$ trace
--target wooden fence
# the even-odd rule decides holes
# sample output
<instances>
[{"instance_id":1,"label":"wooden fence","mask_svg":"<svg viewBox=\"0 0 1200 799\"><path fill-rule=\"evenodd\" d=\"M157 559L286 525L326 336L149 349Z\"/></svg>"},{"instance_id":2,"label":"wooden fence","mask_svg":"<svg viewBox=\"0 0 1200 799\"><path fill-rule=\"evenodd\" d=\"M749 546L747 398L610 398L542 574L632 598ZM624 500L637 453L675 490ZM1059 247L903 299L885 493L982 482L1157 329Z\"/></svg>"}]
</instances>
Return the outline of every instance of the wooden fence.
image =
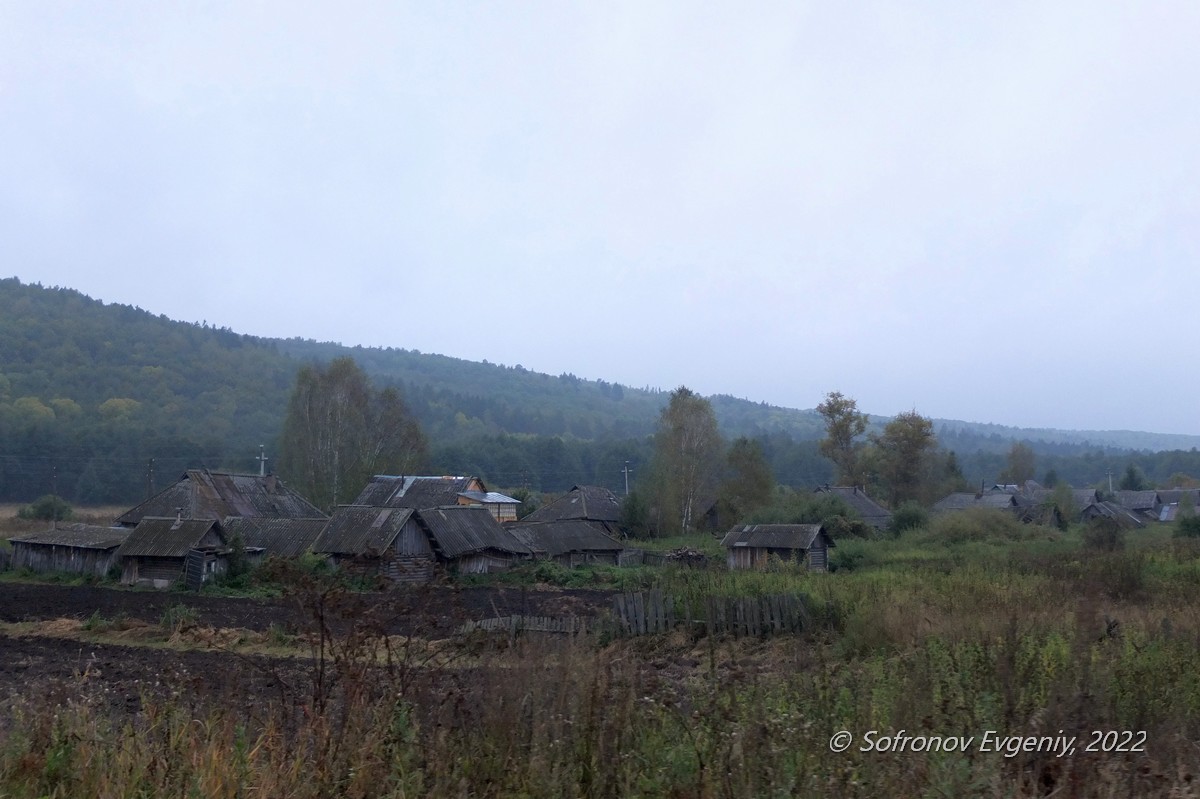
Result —
<instances>
[{"instance_id":1,"label":"wooden fence","mask_svg":"<svg viewBox=\"0 0 1200 799\"><path fill-rule=\"evenodd\" d=\"M460 632L467 633L477 630L508 632L514 634L520 632L536 632L574 635L588 632L587 619L576 617L566 617L560 618L539 616L513 615L466 622Z\"/></svg>"},{"instance_id":2,"label":"wooden fence","mask_svg":"<svg viewBox=\"0 0 1200 799\"><path fill-rule=\"evenodd\" d=\"M645 592L627 593L614 596L614 617L618 631L623 634L637 636L663 633L682 626L695 633L716 634L732 634L738 637L750 637L799 632L808 627L810 617L803 598L798 595L777 595L753 597L730 597L710 596L696 603L680 602L658 590Z\"/></svg>"}]
</instances>

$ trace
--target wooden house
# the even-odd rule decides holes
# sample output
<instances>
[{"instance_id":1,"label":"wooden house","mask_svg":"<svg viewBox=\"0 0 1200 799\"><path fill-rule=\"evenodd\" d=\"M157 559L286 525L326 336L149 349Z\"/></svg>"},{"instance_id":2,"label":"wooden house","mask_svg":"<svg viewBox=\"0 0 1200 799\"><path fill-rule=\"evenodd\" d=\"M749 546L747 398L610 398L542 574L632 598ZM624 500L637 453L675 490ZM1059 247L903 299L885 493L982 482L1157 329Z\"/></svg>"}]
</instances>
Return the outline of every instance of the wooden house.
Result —
<instances>
[{"instance_id":1,"label":"wooden house","mask_svg":"<svg viewBox=\"0 0 1200 799\"><path fill-rule=\"evenodd\" d=\"M1000 491L980 493L962 492L953 493L934 504L932 508L934 513L939 513L959 511L971 508L988 508L1004 510L1019 514L1024 506L1015 494Z\"/></svg>"},{"instance_id":2,"label":"wooden house","mask_svg":"<svg viewBox=\"0 0 1200 799\"><path fill-rule=\"evenodd\" d=\"M836 545L821 524L762 524L741 526L727 533L720 544L727 549L727 562L730 569L760 569L765 567L773 555L785 561L802 562L807 560L810 571L824 571L828 570L828 549Z\"/></svg>"},{"instance_id":3,"label":"wooden house","mask_svg":"<svg viewBox=\"0 0 1200 799\"><path fill-rule=\"evenodd\" d=\"M620 525L622 506L621 500L609 489L598 486L575 485L561 497L537 509L524 518L523 522L544 522L583 521L593 526L606 535L616 537L622 536Z\"/></svg>"},{"instance_id":4,"label":"wooden house","mask_svg":"<svg viewBox=\"0 0 1200 799\"><path fill-rule=\"evenodd\" d=\"M116 555L118 549L130 535L130 529L80 524L59 524L55 529L23 535L10 539L12 550L12 568L27 569L38 573L59 572L88 575L103 579L118 562Z\"/></svg>"},{"instance_id":5,"label":"wooden house","mask_svg":"<svg viewBox=\"0 0 1200 799\"><path fill-rule=\"evenodd\" d=\"M327 556L335 567L365 576L380 576L396 582L424 583L433 579L437 565L436 558L424 531L416 522L414 509L360 506L339 506L311 546L313 552Z\"/></svg>"},{"instance_id":6,"label":"wooden house","mask_svg":"<svg viewBox=\"0 0 1200 799\"><path fill-rule=\"evenodd\" d=\"M583 519L566 519L557 521L529 522L524 520L507 528L534 553L535 557L547 557L562 565L570 567L586 564L598 564L617 565L623 548L619 541L603 532L593 523Z\"/></svg>"},{"instance_id":7,"label":"wooden house","mask_svg":"<svg viewBox=\"0 0 1200 799\"><path fill-rule=\"evenodd\" d=\"M1121 490L1116 492L1117 496L1116 502L1122 507L1136 514L1145 520L1154 521L1159 519L1163 504L1156 490Z\"/></svg>"},{"instance_id":8,"label":"wooden house","mask_svg":"<svg viewBox=\"0 0 1200 799\"><path fill-rule=\"evenodd\" d=\"M134 527L146 517L220 520L230 517L255 518L328 518L325 514L273 475L264 476L213 472L206 470L188 470L177 482L117 518L115 525Z\"/></svg>"},{"instance_id":9,"label":"wooden house","mask_svg":"<svg viewBox=\"0 0 1200 799\"><path fill-rule=\"evenodd\" d=\"M1106 518L1115 521L1121 529L1140 529L1145 527L1145 521L1137 514L1115 503L1098 500L1082 508L1080 514L1080 520L1086 522L1099 518Z\"/></svg>"},{"instance_id":10,"label":"wooden house","mask_svg":"<svg viewBox=\"0 0 1200 799\"><path fill-rule=\"evenodd\" d=\"M530 549L499 523L487 508L476 506L451 505L446 507L424 509L352 506L338 507L313 546L313 552L327 555L336 566L366 575L378 575L396 582L429 582L440 568L465 573L486 573L507 568L515 561L532 557Z\"/></svg>"},{"instance_id":11,"label":"wooden house","mask_svg":"<svg viewBox=\"0 0 1200 799\"><path fill-rule=\"evenodd\" d=\"M450 476L409 476L375 475L352 504L359 506L412 508L416 510L457 505L462 506L481 506L487 509L498 522L516 521L518 500L500 493L488 491L482 480L476 477Z\"/></svg>"},{"instance_id":12,"label":"wooden house","mask_svg":"<svg viewBox=\"0 0 1200 799\"><path fill-rule=\"evenodd\" d=\"M221 523L211 519L187 519L179 517L144 517L132 531L115 554L122 566L122 582L126 584L147 584L157 588L169 588L173 583L184 579L187 558L193 550L203 553L204 569L202 580L223 572L222 551L228 552Z\"/></svg>"},{"instance_id":13,"label":"wooden house","mask_svg":"<svg viewBox=\"0 0 1200 799\"><path fill-rule=\"evenodd\" d=\"M891 526L892 512L870 498L864 489L858 487L838 486L826 486L815 488L814 493L823 493L837 497L859 516L864 522L877 530L884 530Z\"/></svg>"}]
</instances>

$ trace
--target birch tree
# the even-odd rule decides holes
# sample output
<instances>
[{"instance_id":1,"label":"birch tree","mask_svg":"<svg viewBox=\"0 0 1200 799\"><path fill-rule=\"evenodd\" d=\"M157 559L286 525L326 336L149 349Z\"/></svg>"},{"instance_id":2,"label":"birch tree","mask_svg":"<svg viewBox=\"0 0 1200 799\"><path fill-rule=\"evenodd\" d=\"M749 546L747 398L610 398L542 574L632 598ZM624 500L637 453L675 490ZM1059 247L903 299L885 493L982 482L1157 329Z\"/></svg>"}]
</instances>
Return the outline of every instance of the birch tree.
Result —
<instances>
[{"instance_id":1,"label":"birch tree","mask_svg":"<svg viewBox=\"0 0 1200 799\"><path fill-rule=\"evenodd\" d=\"M427 445L423 433L394 387L376 391L366 375L351 357L334 359L325 369L318 365L305 365L298 373L285 418L280 453L280 473L316 505L327 510L354 498L374 473L408 473L423 464L427 454Z\"/></svg>"},{"instance_id":2,"label":"birch tree","mask_svg":"<svg viewBox=\"0 0 1200 799\"><path fill-rule=\"evenodd\" d=\"M669 403L661 412L656 438L655 471L659 488L658 501L663 526L667 532L686 532L693 528L697 519L705 510L704 503L715 499L716 485L722 461L723 445L711 403L684 386L672 393Z\"/></svg>"}]
</instances>

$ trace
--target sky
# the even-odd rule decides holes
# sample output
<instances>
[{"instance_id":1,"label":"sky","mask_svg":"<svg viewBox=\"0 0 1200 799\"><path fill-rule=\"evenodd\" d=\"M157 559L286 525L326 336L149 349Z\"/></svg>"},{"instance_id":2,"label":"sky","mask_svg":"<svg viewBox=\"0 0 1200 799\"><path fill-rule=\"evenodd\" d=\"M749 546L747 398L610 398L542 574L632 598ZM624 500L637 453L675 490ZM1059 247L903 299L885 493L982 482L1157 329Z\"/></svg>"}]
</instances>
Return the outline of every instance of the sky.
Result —
<instances>
[{"instance_id":1,"label":"sky","mask_svg":"<svg viewBox=\"0 0 1200 799\"><path fill-rule=\"evenodd\" d=\"M873 415L915 410L927 416L1020 426L1200 434L1200 372L1193 363L1200 200L1200 5L1192 2L695 2L71 2L0 0L0 274L244 333L397 347L665 390L679 387L805 409L838 390Z\"/></svg>"}]
</instances>

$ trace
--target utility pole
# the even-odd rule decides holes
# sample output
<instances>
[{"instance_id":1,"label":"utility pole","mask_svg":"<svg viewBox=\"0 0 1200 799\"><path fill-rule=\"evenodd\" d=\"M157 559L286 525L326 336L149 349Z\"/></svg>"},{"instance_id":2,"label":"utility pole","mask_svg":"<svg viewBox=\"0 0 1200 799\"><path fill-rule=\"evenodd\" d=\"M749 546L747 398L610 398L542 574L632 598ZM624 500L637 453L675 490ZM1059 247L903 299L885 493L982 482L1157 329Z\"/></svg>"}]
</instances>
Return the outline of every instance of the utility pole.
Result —
<instances>
[{"instance_id":1,"label":"utility pole","mask_svg":"<svg viewBox=\"0 0 1200 799\"><path fill-rule=\"evenodd\" d=\"M155 460L152 456L148 461L147 476L147 498L152 497L154 493L154 468Z\"/></svg>"},{"instance_id":2,"label":"utility pole","mask_svg":"<svg viewBox=\"0 0 1200 799\"><path fill-rule=\"evenodd\" d=\"M629 467L629 461L625 461L624 466L622 470L624 474L625 490L625 495L628 496L629 494L629 475L632 470Z\"/></svg>"},{"instance_id":3,"label":"utility pole","mask_svg":"<svg viewBox=\"0 0 1200 799\"><path fill-rule=\"evenodd\" d=\"M266 475L265 467L268 459L265 455L265 445L260 444L260 454L257 459L260 463L260 469L259 476L262 477Z\"/></svg>"},{"instance_id":4,"label":"utility pole","mask_svg":"<svg viewBox=\"0 0 1200 799\"><path fill-rule=\"evenodd\" d=\"M1108 469L1106 473L1108 478L1108 489L1110 494L1114 493L1113 492L1113 486L1112 481L1113 473L1111 469Z\"/></svg>"}]
</instances>

